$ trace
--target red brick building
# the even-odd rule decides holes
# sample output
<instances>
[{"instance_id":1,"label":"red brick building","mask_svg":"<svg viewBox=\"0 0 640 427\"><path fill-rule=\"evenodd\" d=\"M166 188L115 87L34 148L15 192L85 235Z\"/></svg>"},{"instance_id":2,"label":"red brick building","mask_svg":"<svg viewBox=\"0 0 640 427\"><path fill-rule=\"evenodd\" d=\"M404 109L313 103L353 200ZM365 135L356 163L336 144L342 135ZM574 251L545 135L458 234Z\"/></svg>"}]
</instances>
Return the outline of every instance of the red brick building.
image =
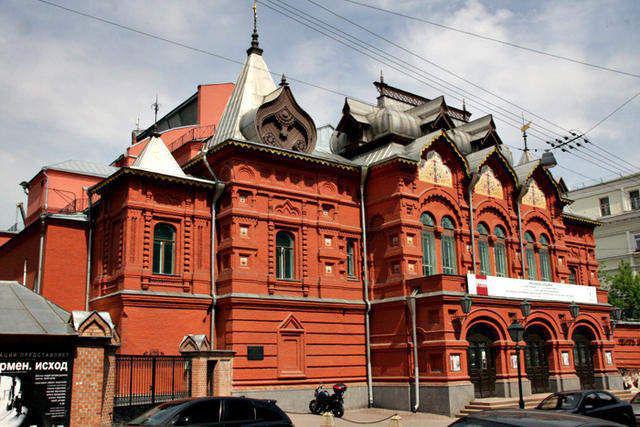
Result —
<instances>
[{"instance_id":1,"label":"red brick building","mask_svg":"<svg viewBox=\"0 0 640 427\"><path fill-rule=\"evenodd\" d=\"M122 354L177 354L186 335L207 336L213 350L233 355L231 389L236 394L277 398L284 408L305 408L317 383L346 382L348 406L375 405L454 414L475 396L515 396L516 392L515 346L506 329L517 318L525 327L525 393L585 387L622 388L607 293L599 287L593 237L594 221L564 213L566 187L552 176L553 158L532 159L527 151L517 162L498 136L491 115L471 120L471 112L447 105L442 97L431 100L376 81L379 96L375 105L347 99L337 126L318 128L296 99L284 77L276 87L254 34L247 60L235 84L201 85L196 93L144 132L134 132L131 146L110 166L70 161L44 168L25 186L29 199L24 229L0 245L0 278L19 281L69 310L109 311L120 337Z\"/></svg>"}]
</instances>

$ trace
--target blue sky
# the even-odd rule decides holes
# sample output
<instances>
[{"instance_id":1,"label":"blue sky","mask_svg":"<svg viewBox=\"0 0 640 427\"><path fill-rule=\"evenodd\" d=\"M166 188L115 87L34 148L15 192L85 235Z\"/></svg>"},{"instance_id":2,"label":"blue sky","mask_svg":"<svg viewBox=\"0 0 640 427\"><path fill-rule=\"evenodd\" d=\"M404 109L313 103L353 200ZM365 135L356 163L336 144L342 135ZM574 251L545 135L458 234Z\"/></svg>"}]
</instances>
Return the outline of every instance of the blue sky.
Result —
<instances>
[{"instance_id":1,"label":"blue sky","mask_svg":"<svg viewBox=\"0 0 640 427\"><path fill-rule=\"evenodd\" d=\"M24 199L17 183L30 178L44 165L71 158L110 163L128 145L137 115L145 128L154 118L150 106L158 92L162 114L196 91L197 84L234 81L241 66L82 18L33 0L1 0L0 5L0 117L1 155L5 165L0 170L0 227L14 222L16 202ZM315 0L345 16L533 112L568 129L587 129L640 89L640 79L598 70L519 50L354 5L341 0ZM371 4L516 43L640 74L640 2L636 1L449 1L369 0ZM443 93L349 49L259 4L260 43L271 70L374 102L376 93L372 83L383 69L386 82L431 98ZM250 0L166 1L153 0L91 1L54 0L61 4L242 61L251 31ZM640 167L638 144L640 97L591 133L591 141ZM291 4L352 33L437 76L441 77L518 115L522 112L484 93L330 15L305 0L285 0ZM318 124L337 123L344 97L292 82L293 93ZM574 185L613 175L611 170L625 164L598 157L600 167L560 152L554 173ZM522 145L517 129L497 119L508 114L497 110L496 121L504 143ZM470 95L465 103L475 119L495 109ZM449 105L460 106L453 93L444 94ZM551 126L531 116L535 126ZM543 143L531 137L532 146L540 148ZM561 166L580 172L583 176L570 172Z\"/></svg>"}]
</instances>

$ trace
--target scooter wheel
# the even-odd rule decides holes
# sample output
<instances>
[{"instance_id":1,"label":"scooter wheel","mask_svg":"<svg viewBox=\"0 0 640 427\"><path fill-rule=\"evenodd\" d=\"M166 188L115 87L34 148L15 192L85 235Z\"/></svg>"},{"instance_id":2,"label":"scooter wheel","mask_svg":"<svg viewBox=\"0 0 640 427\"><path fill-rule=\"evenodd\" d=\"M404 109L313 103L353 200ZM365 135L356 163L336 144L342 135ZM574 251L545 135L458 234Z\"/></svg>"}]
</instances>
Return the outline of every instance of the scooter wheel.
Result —
<instances>
[{"instance_id":1,"label":"scooter wheel","mask_svg":"<svg viewBox=\"0 0 640 427\"><path fill-rule=\"evenodd\" d=\"M318 408L318 404L316 400L314 399L309 402L309 411L313 414L319 414Z\"/></svg>"},{"instance_id":2,"label":"scooter wheel","mask_svg":"<svg viewBox=\"0 0 640 427\"><path fill-rule=\"evenodd\" d=\"M342 417L344 414L344 409L342 405L338 406L337 406L332 409L332 412L335 418L342 418Z\"/></svg>"}]
</instances>

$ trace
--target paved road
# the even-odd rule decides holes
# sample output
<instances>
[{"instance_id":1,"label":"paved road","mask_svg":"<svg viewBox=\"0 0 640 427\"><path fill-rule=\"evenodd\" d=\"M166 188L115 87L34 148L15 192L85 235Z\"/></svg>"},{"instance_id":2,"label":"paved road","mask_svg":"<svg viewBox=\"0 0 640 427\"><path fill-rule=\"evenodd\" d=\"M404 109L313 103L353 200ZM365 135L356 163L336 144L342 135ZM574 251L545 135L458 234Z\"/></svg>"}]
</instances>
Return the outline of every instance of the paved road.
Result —
<instances>
[{"instance_id":1,"label":"paved road","mask_svg":"<svg viewBox=\"0 0 640 427\"><path fill-rule=\"evenodd\" d=\"M335 426L349 426L353 427L364 424L357 424L346 421L351 420L361 422L368 421L373 423L363 425L379 426L377 427L389 426L391 421L387 420L375 423L375 421L392 416L397 413L402 418L399 424L403 427L413 427L424 426L428 427L447 426L457 419L434 414L422 413L415 413L375 408L363 409L347 410L344 415L343 419L336 419ZM321 416L309 414L296 414L288 413L296 427L317 426L321 426L323 421Z\"/></svg>"}]
</instances>

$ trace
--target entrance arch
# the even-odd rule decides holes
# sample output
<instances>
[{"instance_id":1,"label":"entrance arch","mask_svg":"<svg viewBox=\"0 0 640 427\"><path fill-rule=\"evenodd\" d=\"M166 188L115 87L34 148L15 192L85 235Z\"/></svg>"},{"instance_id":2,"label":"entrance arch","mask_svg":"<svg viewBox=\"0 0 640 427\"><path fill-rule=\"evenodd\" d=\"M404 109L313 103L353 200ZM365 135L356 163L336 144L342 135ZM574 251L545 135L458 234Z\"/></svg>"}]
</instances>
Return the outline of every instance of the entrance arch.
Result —
<instances>
[{"instance_id":1,"label":"entrance arch","mask_svg":"<svg viewBox=\"0 0 640 427\"><path fill-rule=\"evenodd\" d=\"M591 329L585 326L577 326L574 331L572 337L574 344L573 355L574 353L574 364L577 376L579 377L580 383L582 389L595 389L594 378L593 348L592 341L596 339Z\"/></svg>"},{"instance_id":2,"label":"entrance arch","mask_svg":"<svg viewBox=\"0 0 640 427\"><path fill-rule=\"evenodd\" d=\"M526 328L524 335L524 340L526 344L524 353L525 357L525 372L531 384L532 393L540 393L549 392L549 347L547 343L551 338L549 332L543 327L539 325L533 325Z\"/></svg>"},{"instance_id":3,"label":"entrance arch","mask_svg":"<svg viewBox=\"0 0 640 427\"><path fill-rule=\"evenodd\" d=\"M493 327L486 323L477 323L467 330L466 338L469 344L468 353L468 370L471 381L474 386L474 395L478 398L490 397L495 395L496 371L495 361L496 357L493 343L499 339L497 331Z\"/></svg>"}]
</instances>

